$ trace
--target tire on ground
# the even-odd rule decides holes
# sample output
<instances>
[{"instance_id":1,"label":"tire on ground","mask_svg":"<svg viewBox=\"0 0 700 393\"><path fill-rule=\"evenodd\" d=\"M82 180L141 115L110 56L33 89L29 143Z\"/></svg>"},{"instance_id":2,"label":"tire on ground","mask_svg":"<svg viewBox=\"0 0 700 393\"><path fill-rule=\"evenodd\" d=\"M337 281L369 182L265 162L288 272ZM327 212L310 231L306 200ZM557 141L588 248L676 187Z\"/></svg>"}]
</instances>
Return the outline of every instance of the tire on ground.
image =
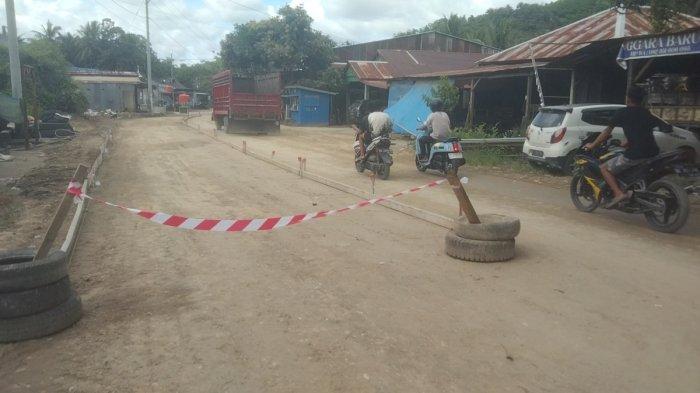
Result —
<instances>
[{"instance_id":1,"label":"tire on ground","mask_svg":"<svg viewBox=\"0 0 700 393\"><path fill-rule=\"evenodd\" d=\"M456 235L466 239L490 241L503 240L510 240L515 238L520 232L520 221L518 218L495 214L484 214L479 216L481 224L470 224L465 216L458 217L454 220L453 229Z\"/></svg>"},{"instance_id":2,"label":"tire on ground","mask_svg":"<svg viewBox=\"0 0 700 393\"><path fill-rule=\"evenodd\" d=\"M67 301L71 294L71 283L67 276L58 281L47 285L27 290L16 292L0 293L0 319L15 318L39 313L55 307Z\"/></svg>"},{"instance_id":3,"label":"tire on ground","mask_svg":"<svg viewBox=\"0 0 700 393\"><path fill-rule=\"evenodd\" d=\"M18 318L4 319L0 319L0 343L14 342L43 337L63 330L75 324L82 317L82 305L79 296L73 291L68 300L53 308L43 312Z\"/></svg>"},{"instance_id":4,"label":"tire on ground","mask_svg":"<svg viewBox=\"0 0 700 393\"><path fill-rule=\"evenodd\" d=\"M18 251L8 251L0 253L0 293L23 291L47 285L58 281L68 275L67 266L67 256L65 252L59 251L55 251L51 253L45 258L38 260L33 260L36 251L31 250L20 250Z\"/></svg>"},{"instance_id":5,"label":"tire on ground","mask_svg":"<svg viewBox=\"0 0 700 393\"><path fill-rule=\"evenodd\" d=\"M446 236L445 250L448 255L455 258L468 261L479 262L497 262L509 260L513 258L515 254L515 239L505 240L490 241L467 239L458 236L454 232L450 231Z\"/></svg>"}]
</instances>

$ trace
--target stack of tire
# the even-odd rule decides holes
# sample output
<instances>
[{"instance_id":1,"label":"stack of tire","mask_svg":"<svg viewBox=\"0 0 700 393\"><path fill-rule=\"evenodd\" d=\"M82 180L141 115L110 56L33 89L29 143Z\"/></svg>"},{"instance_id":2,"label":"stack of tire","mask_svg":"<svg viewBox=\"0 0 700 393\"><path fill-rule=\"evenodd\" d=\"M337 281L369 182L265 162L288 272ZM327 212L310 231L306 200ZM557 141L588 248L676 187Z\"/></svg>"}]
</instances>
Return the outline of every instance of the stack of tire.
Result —
<instances>
[{"instance_id":1,"label":"stack of tire","mask_svg":"<svg viewBox=\"0 0 700 393\"><path fill-rule=\"evenodd\" d=\"M461 260L477 262L498 262L512 259L515 255L515 237L520 233L520 222L518 218L494 214L479 215L480 224L471 224L464 215L454 219L453 230L446 235L445 251L448 255Z\"/></svg>"},{"instance_id":2,"label":"stack of tire","mask_svg":"<svg viewBox=\"0 0 700 393\"><path fill-rule=\"evenodd\" d=\"M46 258L34 260L35 250L20 250L18 251L0 251L0 343L15 342L46 336L63 330L71 326L82 317L82 305L79 297L72 288L68 275L68 258L66 252L58 251L50 253Z\"/></svg>"}]
</instances>

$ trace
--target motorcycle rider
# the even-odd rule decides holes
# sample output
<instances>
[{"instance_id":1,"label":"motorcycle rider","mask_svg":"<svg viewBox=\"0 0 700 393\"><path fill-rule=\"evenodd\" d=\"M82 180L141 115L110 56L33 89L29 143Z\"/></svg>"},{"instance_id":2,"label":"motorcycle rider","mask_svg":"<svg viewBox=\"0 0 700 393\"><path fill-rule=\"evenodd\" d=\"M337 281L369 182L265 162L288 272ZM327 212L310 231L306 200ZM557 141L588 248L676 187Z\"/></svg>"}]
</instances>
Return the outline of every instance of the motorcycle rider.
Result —
<instances>
[{"instance_id":1,"label":"motorcycle rider","mask_svg":"<svg viewBox=\"0 0 700 393\"><path fill-rule=\"evenodd\" d=\"M392 122L390 116L377 108L371 112L370 103L367 101L363 101L358 109L358 122L352 126L356 133L356 137L360 142L360 150L361 154L360 158L364 158L366 151L366 147L373 138L379 135L383 132L391 132L392 126Z\"/></svg>"},{"instance_id":2,"label":"motorcycle rider","mask_svg":"<svg viewBox=\"0 0 700 393\"><path fill-rule=\"evenodd\" d=\"M443 111L443 101L436 99L430 102L429 106L432 112L423 124L417 128L419 130L431 132L429 134L425 134L419 137L419 145L421 149L418 156L422 159L427 156L431 145L441 139L446 138L449 134L451 125L448 114Z\"/></svg>"},{"instance_id":3,"label":"motorcycle rider","mask_svg":"<svg viewBox=\"0 0 700 393\"><path fill-rule=\"evenodd\" d=\"M625 192L620 188L615 175L644 161L659 154L659 148L654 138L653 129L656 125L661 127L665 125L660 119L652 115L650 111L641 105L645 96L645 91L637 86L631 86L627 93L626 107L619 110L609 123L608 127L592 142L583 146L587 150L592 150L608 138L615 127L622 127L626 140L622 145L626 149L624 153L607 161L600 166L601 174L613 192L614 198L606 207L611 208L632 196L632 191Z\"/></svg>"}]
</instances>

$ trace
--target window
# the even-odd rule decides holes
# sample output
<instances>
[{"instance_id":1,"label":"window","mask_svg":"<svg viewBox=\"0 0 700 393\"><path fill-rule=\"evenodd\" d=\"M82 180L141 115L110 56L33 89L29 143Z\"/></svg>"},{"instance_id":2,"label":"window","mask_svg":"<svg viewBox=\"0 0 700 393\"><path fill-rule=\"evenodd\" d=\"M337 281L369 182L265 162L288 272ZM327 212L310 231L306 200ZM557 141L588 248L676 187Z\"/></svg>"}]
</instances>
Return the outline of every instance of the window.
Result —
<instances>
[{"instance_id":1,"label":"window","mask_svg":"<svg viewBox=\"0 0 700 393\"><path fill-rule=\"evenodd\" d=\"M297 96L292 96L291 98L290 96L289 109L292 111L298 111L299 103L299 97Z\"/></svg>"},{"instance_id":2,"label":"window","mask_svg":"<svg viewBox=\"0 0 700 393\"><path fill-rule=\"evenodd\" d=\"M534 126L543 128L548 127L556 127L561 125L566 114L566 112L562 110L541 110L535 117L532 123Z\"/></svg>"},{"instance_id":3,"label":"window","mask_svg":"<svg viewBox=\"0 0 700 393\"><path fill-rule=\"evenodd\" d=\"M611 120L617 112L619 110L616 108L603 108L599 109L591 109L582 111L582 121L589 124L593 125L602 126L608 126Z\"/></svg>"}]
</instances>

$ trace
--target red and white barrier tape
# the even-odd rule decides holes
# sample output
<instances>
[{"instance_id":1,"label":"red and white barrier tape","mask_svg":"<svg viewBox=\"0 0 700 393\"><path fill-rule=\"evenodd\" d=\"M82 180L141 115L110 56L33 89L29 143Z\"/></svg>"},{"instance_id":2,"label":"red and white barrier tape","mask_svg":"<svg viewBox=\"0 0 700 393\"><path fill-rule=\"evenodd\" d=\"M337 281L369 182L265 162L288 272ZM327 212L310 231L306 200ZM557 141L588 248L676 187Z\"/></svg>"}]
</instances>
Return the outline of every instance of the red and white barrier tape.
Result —
<instances>
[{"instance_id":1,"label":"red and white barrier tape","mask_svg":"<svg viewBox=\"0 0 700 393\"><path fill-rule=\"evenodd\" d=\"M178 228L203 231L232 232L266 231L296 224L313 219L322 218L386 201L406 194L420 191L427 188L432 188L444 183L447 179L442 179L386 196L362 201L343 208L325 211L287 216L265 218L243 219L213 219L191 218L159 212L155 212L131 208L109 202L93 197L82 192L82 184L71 179L66 192L78 198L86 198L105 205L122 209L146 219L159 224Z\"/></svg>"}]
</instances>

